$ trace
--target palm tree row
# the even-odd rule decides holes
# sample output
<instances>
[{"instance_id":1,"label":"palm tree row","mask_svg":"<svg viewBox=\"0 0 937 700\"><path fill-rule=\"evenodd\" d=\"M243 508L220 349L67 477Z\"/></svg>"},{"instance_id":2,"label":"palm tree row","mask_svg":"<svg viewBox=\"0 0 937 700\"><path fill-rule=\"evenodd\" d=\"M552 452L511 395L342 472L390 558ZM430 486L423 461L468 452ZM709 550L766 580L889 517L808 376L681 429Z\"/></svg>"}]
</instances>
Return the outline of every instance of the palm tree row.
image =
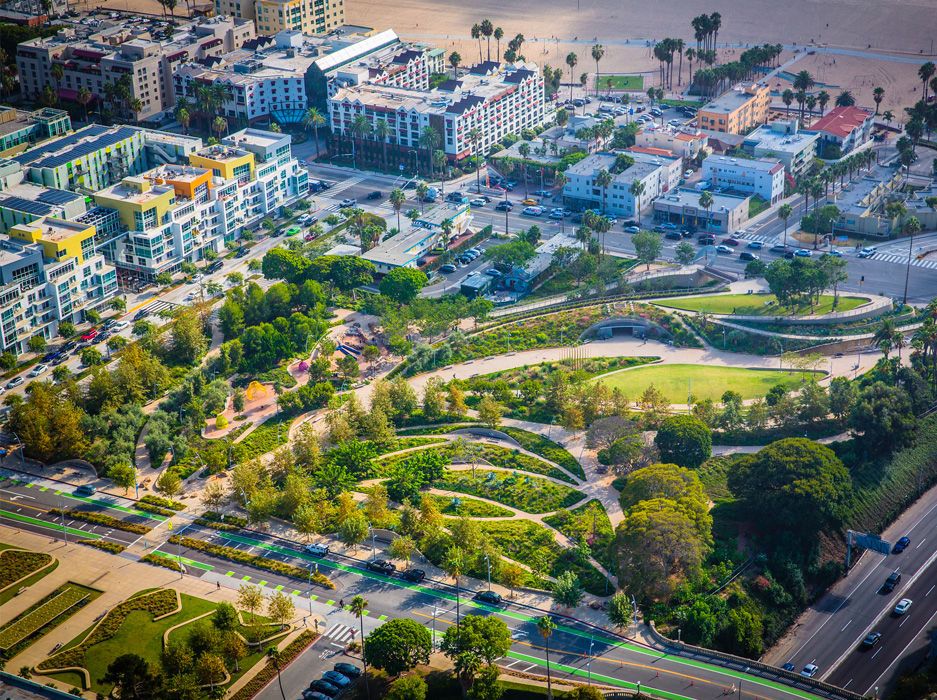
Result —
<instances>
[{"instance_id":1,"label":"palm tree row","mask_svg":"<svg viewBox=\"0 0 937 700\"><path fill-rule=\"evenodd\" d=\"M723 92L730 85L743 80L752 80L762 74L763 70L775 65L783 46L766 44L760 47L755 47L747 50L741 54L738 60L710 68L699 70L692 75L692 59L696 58L698 62L710 66L716 62L716 56L714 51L691 52L692 48L687 50L687 56L691 63L691 73L695 82L700 88L707 87L712 95Z\"/></svg>"},{"instance_id":2,"label":"palm tree row","mask_svg":"<svg viewBox=\"0 0 937 700\"><path fill-rule=\"evenodd\" d=\"M691 25L694 30L694 35L697 45L696 53L699 55L700 51L715 51L718 32L721 27L721 15L717 12L710 15L702 14L691 20Z\"/></svg>"},{"instance_id":3,"label":"palm tree row","mask_svg":"<svg viewBox=\"0 0 937 700\"><path fill-rule=\"evenodd\" d=\"M484 37L487 43L487 60L491 62L491 48L490 43L492 36L496 39L497 45L497 60L500 61L500 41L504 35L503 30L499 27L495 28L490 20L485 19L480 23L475 23L471 29L471 34L472 38L477 39L479 44L479 62L483 62L481 46L481 38Z\"/></svg>"},{"instance_id":4,"label":"palm tree row","mask_svg":"<svg viewBox=\"0 0 937 700\"><path fill-rule=\"evenodd\" d=\"M192 116L202 120L204 131L217 130L213 124L218 117L223 118L224 104L232 98L230 90L227 86L220 84L203 85L199 83L195 85L192 94L193 101L184 98L177 99L174 111L176 118L186 131Z\"/></svg>"}]
</instances>

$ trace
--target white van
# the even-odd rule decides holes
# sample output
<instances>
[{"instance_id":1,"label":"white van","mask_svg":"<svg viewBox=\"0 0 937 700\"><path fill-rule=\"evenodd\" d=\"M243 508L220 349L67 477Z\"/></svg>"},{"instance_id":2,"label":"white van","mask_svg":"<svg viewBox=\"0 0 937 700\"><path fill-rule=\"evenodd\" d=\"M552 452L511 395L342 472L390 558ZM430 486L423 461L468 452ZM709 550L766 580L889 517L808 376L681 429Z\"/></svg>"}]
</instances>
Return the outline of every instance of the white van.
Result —
<instances>
[{"instance_id":1,"label":"white van","mask_svg":"<svg viewBox=\"0 0 937 700\"><path fill-rule=\"evenodd\" d=\"M327 556L330 552L329 547L325 545L317 543L311 543L306 546L306 551L316 556Z\"/></svg>"},{"instance_id":2,"label":"white van","mask_svg":"<svg viewBox=\"0 0 937 700\"><path fill-rule=\"evenodd\" d=\"M695 184L695 189L698 191L703 191L709 189L711 185L710 181L701 181Z\"/></svg>"}]
</instances>

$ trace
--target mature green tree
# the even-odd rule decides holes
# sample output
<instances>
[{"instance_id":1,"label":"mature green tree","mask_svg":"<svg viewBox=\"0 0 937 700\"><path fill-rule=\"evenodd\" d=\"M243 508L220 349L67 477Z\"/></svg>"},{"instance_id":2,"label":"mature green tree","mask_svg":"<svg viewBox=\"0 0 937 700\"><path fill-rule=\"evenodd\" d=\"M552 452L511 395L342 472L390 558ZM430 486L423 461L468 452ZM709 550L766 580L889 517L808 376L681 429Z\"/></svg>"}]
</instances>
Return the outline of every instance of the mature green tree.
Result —
<instances>
[{"instance_id":1,"label":"mature green tree","mask_svg":"<svg viewBox=\"0 0 937 700\"><path fill-rule=\"evenodd\" d=\"M419 291L428 283L428 279L422 271L411 268L399 267L388 273L380 283L379 287L381 294L400 304L408 304L415 299Z\"/></svg>"},{"instance_id":2,"label":"mature green tree","mask_svg":"<svg viewBox=\"0 0 937 700\"><path fill-rule=\"evenodd\" d=\"M610 621L620 630L633 622L634 610L631 601L625 591L619 591L608 601L607 612Z\"/></svg>"},{"instance_id":3,"label":"mature green tree","mask_svg":"<svg viewBox=\"0 0 937 700\"><path fill-rule=\"evenodd\" d=\"M426 627L411 619L395 619L387 622L370 633L364 643L364 660L372 667L384 671L390 675L397 676L419 665L428 663L432 644L430 632Z\"/></svg>"},{"instance_id":4,"label":"mature green tree","mask_svg":"<svg viewBox=\"0 0 937 700\"><path fill-rule=\"evenodd\" d=\"M663 240L659 233L648 231L640 231L632 236L632 242L635 248L635 256L639 262L647 265L649 271L650 264L656 260L660 255L663 249Z\"/></svg>"},{"instance_id":5,"label":"mature green tree","mask_svg":"<svg viewBox=\"0 0 937 700\"><path fill-rule=\"evenodd\" d=\"M552 596L554 601L560 605L568 609L578 607L586 594L576 574L572 571L564 571L557 579L553 586Z\"/></svg>"},{"instance_id":6,"label":"mature green tree","mask_svg":"<svg viewBox=\"0 0 937 700\"><path fill-rule=\"evenodd\" d=\"M728 487L741 501L749 516L765 530L784 530L800 536L810 536L825 526L840 524L847 514L852 500L852 487L850 475L842 463L828 447L803 438L789 438L775 442L756 453L738 461L729 468Z\"/></svg>"},{"instance_id":7,"label":"mature green tree","mask_svg":"<svg viewBox=\"0 0 937 700\"><path fill-rule=\"evenodd\" d=\"M519 238L497 246L491 246L485 250L485 257L494 262L511 264L517 266L522 266L535 257L535 247L525 240Z\"/></svg>"},{"instance_id":8,"label":"mature green tree","mask_svg":"<svg viewBox=\"0 0 937 700\"><path fill-rule=\"evenodd\" d=\"M696 250L691 244L686 241L683 241L675 247L675 260L682 265L689 265L696 259Z\"/></svg>"},{"instance_id":9,"label":"mature green tree","mask_svg":"<svg viewBox=\"0 0 937 700\"><path fill-rule=\"evenodd\" d=\"M134 486L135 482L135 472L132 466L127 463L122 463L113 466L109 469L107 475L113 482L117 486L124 489L125 495L128 490Z\"/></svg>"},{"instance_id":10,"label":"mature green tree","mask_svg":"<svg viewBox=\"0 0 937 700\"><path fill-rule=\"evenodd\" d=\"M491 397L486 395L482 399L479 405L478 411L479 415L479 419L482 423L490 428L494 429L500 424L502 415L502 408L499 403Z\"/></svg>"},{"instance_id":11,"label":"mature green tree","mask_svg":"<svg viewBox=\"0 0 937 700\"><path fill-rule=\"evenodd\" d=\"M301 284L304 280L311 261L307 258L292 251L278 247L272 249L265 254L262 263L262 272L267 279L282 279L294 284Z\"/></svg>"},{"instance_id":12,"label":"mature green tree","mask_svg":"<svg viewBox=\"0 0 937 700\"><path fill-rule=\"evenodd\" d=\"M415 675L398 678L391 685L386 695L386 700L426 700L427 685L421 676Z\"/></svg>"},{"instance_id":13,"label":"mature green tree","mask_svg":"<svg viewBox=\"0 0 937 700\"><path fill-rule=\"evenodd\" d=\"M694 472L673 464L654 464L631 473L623 487L619 498L622 509L626 512L639 504L656 499L665 499L677 502L692 522L700 537L706 539L710 531L712 521L709 513L708 498L701 482Z\"/></svg>"},{"instance_id":14,"label":"mature green tree","mask_svg":"<svg viewBox=\"0 0 937 700\"><path fill-rule=\"evenodd\" d=\"M468 651L475 654L487 664L492 664L508 652L512 644L511 631L501 619L493 616L467 615L461 619L460 628L451 627L447 629L442 641L441 648L446 656L453 659L460 651Z\"/></svg>"},{"instance_id":15,"label":"mature green tree","mask_svg":"<svg viewBox=\"0 0 937 700\"><path fill-rule=\"evenodd\" d=\"M910 395L904 388L888 386L882 382L877 382L861 390L850 409L847 424L868 450L899 449L913 443L918 427Z\"/></svg>"},{"instance_id":16,"label":"mature green tree","mask_svg":"<svg viewBox=\"0 0 937 700\"><path fill-rule=\"evenodd\" d=\"M102 681L113 685L114 689L121 698L132 698L139 700L151 697L155 678L146 660L136 654L128 653L117 657L108 667Z\"/></svg>"},{"instance_id":17,"label":"mature green tree","mask_svg":"<svg viewBox=\"0 0 937 700\"><path fill-rule=\"evenodd\" d=\"M346 547L352 547L356 552L358 545L366 539L368 532L368 524L363 514L359 512L355 512L342 523L339 530L339 535L342 542Z\"/></svg>"},{"instance_id":18,"label":"mature green tree","mask_svg":"<svg viewBox=\"0 0 937 700\"><path fill-rule=\"evenodd\" d=\"M663 462L675 463L680 466L695 469L702 465L711 455L711 431L702 421L687 415L678 415L666 419L661 425L654 439Z\"/></svg>"}]
</instances>

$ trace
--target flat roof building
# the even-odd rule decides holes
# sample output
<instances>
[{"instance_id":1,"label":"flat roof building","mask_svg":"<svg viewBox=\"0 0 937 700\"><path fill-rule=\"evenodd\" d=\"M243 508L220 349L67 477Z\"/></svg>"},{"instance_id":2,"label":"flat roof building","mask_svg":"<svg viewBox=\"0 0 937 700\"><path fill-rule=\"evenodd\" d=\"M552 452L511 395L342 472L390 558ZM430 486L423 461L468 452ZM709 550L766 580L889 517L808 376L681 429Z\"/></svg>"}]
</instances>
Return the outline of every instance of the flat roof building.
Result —
<instances>
[{"instance_id":1,"label":"flat roof building","mask_svg":"<svg viewBox=\"0 0 937 700\"><path fill-rule=\"evenodd\" d=\"M798 120L793 119L789 121L779 120L758 128L744 137L738 148L758 158L776 158L783 164L788 174L794 177L801 175L811 164L817 153L817 143L820 137L816 131L804 131L799 129Z\"/></svg>"},{"instance_id":2,"label":"flat roof building","mask_svg":"<svg viewBox=\"0 0 937 700\"><path fill-rule=\"evenodd\" d=\"M739 134L766 121L770 102L770 89L766 84L756 83L740 83L699 109L697 117L700 128L721 132Z\"/></svg>"},{"instance_id":3,"label":"flat roof building","mask_svg":"<svg viewBox=\"0 0 937 700\"><path fill-rule=\"evenodd\" d=\"M717 234L727 235L735 233L748 219L750 197L721 193L713 193L713 206L708 209L700 206L699 201L702 193L694 189L680 188L667 193L654 202L654 217L655 221L672 223L680 227L693 226L700 231L707 231Z\"/></svg>"},{"instance_id":4,"label":"flat roof building","mask_svg":"<svg viewBox=\"0 0 937 700\"><path fill-rule=\"evenodd\" d=\"M563 192L566 201L584 205L619 216L636 217L642 209L660 195L664 174L662 164L637 162L621 172L615 173L616 155L604 153L598 153L589 156L568 168L564 173L567 179ZM612 172L612 183L604 190L596 184L596 177L600 171ZM637 199L631 193L631 185L638 180L644 185L643 190Z\"/></svg>"},{"instance_id":5,"label":"flat roof building","mask_svg":"<svg viewBox=\"0 0 937 700\"><path fill-rule=\"evenodd\" d=\"M418 260L438 244L442 245L442 222L448 219L453 222L452 237L458 236L468 225L471 219L469 205L465 204L443 203L428 210L413 222L411 226L402 232L380 243L359 256L374 263L378 273L385 274L398 267L407 267L416 268Z\"/></svg>"},{"instance_id":6,"label":"flat roof building","mask_svg":"<svg viewBox=\"0 0 937 700\"><path fill-rule=\"evenodd\" d=\"M770 204L774 204L784 196L784 167L778 160L754 160L714 155L706 158L702 165L702 179L710 182L713 187L721 187L732 192L757 195Z\"/></svg>"}]
</instances>

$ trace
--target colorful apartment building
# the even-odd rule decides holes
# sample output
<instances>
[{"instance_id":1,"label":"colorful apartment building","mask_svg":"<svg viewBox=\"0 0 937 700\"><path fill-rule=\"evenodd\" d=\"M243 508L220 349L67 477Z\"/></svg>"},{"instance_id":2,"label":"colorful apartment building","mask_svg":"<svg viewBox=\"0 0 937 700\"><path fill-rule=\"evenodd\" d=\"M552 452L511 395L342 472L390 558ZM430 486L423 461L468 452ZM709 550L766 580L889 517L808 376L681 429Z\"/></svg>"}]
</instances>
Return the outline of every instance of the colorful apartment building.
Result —
<instances>
[{"instance_id":1,"label":"colorful apartment building","mask_svg":"<svg viewBox=\"0 0 937 700\"><path fill-rule=\"evenodd\" d=\"M759 83L740 83L699 109L697 117L700 129L733 134L742 134L751 129L766 122L770 104L770 90L768 85Z\"/></svg>"}]
</instances>

